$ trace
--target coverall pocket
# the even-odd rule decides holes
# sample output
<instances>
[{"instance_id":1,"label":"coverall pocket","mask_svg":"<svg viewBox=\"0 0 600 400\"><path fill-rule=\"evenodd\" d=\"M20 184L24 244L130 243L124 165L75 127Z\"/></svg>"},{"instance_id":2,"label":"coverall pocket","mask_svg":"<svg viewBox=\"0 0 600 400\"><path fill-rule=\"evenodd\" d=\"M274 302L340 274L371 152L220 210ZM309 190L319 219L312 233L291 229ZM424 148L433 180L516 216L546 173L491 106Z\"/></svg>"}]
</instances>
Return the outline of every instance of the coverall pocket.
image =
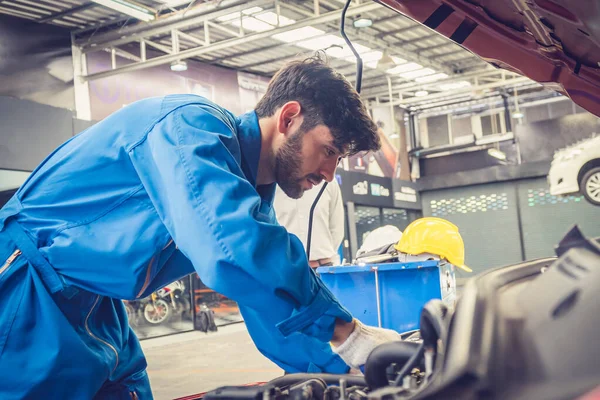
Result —
<instances>
[{"instance_id":1,"label":"coverall pocket","mask_svg":"<svg viewBox=\"0 0 600 400\"><path fill-rule=\"evenodd\" d=\"M13 262L9 267L4 270L0 276L0 293L2 293L2 303L4 304L0 309L0 370L3 364L2 356L6 342L14 323L15 318L19 311L25 291L24 286L18 283L25 279L26 269L22 266L26 262L22 256Z\"/></svg>"}]
</instances>

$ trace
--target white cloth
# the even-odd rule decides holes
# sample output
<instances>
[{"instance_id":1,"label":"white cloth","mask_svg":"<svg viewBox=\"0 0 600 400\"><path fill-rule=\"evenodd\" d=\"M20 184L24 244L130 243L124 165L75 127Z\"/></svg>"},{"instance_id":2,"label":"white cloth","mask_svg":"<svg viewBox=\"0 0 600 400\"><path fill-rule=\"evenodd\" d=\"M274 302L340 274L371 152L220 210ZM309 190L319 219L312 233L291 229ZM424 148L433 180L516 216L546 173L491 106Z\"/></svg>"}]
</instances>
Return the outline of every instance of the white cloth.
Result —
<instances>
[{"instance_id":1,"label":"white cloth","mask_svg":"<svg viewBox=\"0 0 600 400\"><path fill-rule=\"evenodd\" d=\"M398 243L402 236L402 232L395 226L391 225L386 225L372 231L368 234L359 250L357 252L357 256L393 243Z\"/></svg>"},{"instance_id":2,"label":"white cloth","mask_svg":"<svg viewBox=\"0 0 600 400\"><path fill-rule=\"evenodd\" d=\"M395 341L400 341L401 337L399 333L393 330L367 326L361 323L359 320L355 319L355 327L353 331L343 344L337 347L332 346L334 352L340 356L348 366L355 368L359 368L365 364L368 357L373 350L378 346L385 343Z\"/></svg>"},{"instance_id":3,"label":"white cloth","mask_svg":"<svg viewBox=\"0 0 600 400\"><path fill-rule=\"evenodd\" d=\"M310 260L319 260L327 258L331 258L335 266L340 264L338 249L344 237L344 213L341 192L338 183L334 180L328 184L317 205L314 213ZM298 237L306 250L310 209L323 184L323 183L305 192L301 199L290 199L278 186L275 194L274 207L278 222L290 232Z\"/></svg>"}]
</instances>

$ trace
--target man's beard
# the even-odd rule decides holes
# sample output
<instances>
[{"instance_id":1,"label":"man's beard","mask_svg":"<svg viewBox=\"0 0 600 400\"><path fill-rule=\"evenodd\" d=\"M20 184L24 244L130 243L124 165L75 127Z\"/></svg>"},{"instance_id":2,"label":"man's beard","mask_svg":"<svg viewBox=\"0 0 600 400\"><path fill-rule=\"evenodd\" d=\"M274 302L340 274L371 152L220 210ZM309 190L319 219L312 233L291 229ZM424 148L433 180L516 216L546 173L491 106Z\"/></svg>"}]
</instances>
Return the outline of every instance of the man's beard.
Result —
<instances>
[{"instance_id":1,"label":"man's beard","mask_svg":"<svg viewBox=\"0 0 600 400\"><path fill-rule=\"evenodd\" d=\"M317 174L309 174L305 176L300 176L303 164L302 153L302 141L305 131L301 129L293 134L281 147L277 153L275 159L275 174L276 182L288 197L295 199L301 198L305 190L302 186L302 180L309 179L317 184L322 181L323 177Z\"/></svg>"},{"instance_id":2,"label":"man's beard","mask_svg":"<svg viewBox=\"0 0 600 400\"><path fill-rule=\"evenodd\" d=\"M294 199L302 197L304 190L301 183L304 178L300 176L300 172L303 163L302 156L302 143L303 133L300 130L291 136L281 147L278 151L275 158L275 174L276 182L287 196Z\"/></svg>"}]
</instances>

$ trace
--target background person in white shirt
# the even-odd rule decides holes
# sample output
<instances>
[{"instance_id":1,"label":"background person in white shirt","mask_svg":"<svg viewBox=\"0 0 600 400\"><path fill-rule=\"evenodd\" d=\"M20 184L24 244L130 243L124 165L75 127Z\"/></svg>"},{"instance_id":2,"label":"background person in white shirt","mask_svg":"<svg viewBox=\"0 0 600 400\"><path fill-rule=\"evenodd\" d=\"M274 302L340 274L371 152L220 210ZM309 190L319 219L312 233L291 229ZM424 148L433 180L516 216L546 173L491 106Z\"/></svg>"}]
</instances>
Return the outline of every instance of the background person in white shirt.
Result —
<instances>
[{"instance_id":1,"label":"background person in white shirt","mask_svg":"<svg viewBox=\"0 0 600 400\"><path fill-rule=\"evenodd\" d=\"M313 268L326 265L337 265L341 263L338 250L344 237L344 211L340 187L335 179L328 184L317 205L314 212L311 245L311 251L309 263ZM313 203L325 182L322 183L309 190L299 199L289 198L278 186L275 194L274 207L278 222L290 232L298 237L306 249L307 245L308 229L310 210Z\"/></svg>"}]
</instances>

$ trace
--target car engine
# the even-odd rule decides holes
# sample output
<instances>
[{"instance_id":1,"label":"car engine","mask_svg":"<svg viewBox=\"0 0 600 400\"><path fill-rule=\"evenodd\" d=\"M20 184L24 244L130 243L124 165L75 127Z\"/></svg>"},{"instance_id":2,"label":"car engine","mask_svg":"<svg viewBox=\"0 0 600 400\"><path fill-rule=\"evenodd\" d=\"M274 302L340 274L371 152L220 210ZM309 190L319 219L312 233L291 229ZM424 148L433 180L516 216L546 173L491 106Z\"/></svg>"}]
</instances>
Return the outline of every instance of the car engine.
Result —
<instances>
[{"instance_id":1,"label":"car engine","mask_svg":"<svg viewBox=\"0 0 600 400\"><path fill-rule=\"evenodd\" d=\"M600 334L600 303L596 297L600 288L600 240L585 238L575 226L556 247L557 258L547 258L491 270L472 279L467 283L453 313L439 300L432 300L422 309L419 331L406 333L403 341L387 343L376 348L370 355L365 366L364 375L288 374L264 384L239 387L223 387L191 399L390 399L438 400L443 399L539 399L552 400L575 399L600 388Z\"/></svg>"}]
</instances>

